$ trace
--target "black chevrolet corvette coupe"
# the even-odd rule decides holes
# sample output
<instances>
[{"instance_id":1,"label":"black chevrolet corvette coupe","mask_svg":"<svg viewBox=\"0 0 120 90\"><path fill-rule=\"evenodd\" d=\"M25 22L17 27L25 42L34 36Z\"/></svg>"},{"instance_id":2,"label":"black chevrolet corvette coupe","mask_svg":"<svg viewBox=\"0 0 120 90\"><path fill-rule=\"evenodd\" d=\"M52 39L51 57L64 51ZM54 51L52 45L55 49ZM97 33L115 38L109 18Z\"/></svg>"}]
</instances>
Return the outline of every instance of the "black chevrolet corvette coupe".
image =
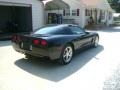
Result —
<instances>
[{"instance_id":1,"label":"black chevrolet corvette coupe","mask_svg":"<svg viewBox=\"0 0 120 90\"><path fill-rule=\"evenodd\" d=\"M41 28L29 34L17 34L13 35L12 40L12 44L14 49L19 52L25 54L27 58L30 58L31 56L42 57L46 57L50 59L51 60L59 60L57 61L61 64L66 64L70 63L71 60L73 56L73 54L76 50L80 50L82 48L89 47L87 46L97 47L98 45L99 39L99 35L97 33L87 32L83 29L76 25L66 24L62 24L60 25L52 25L44 27Z\"/></svg>"}]
</instances>

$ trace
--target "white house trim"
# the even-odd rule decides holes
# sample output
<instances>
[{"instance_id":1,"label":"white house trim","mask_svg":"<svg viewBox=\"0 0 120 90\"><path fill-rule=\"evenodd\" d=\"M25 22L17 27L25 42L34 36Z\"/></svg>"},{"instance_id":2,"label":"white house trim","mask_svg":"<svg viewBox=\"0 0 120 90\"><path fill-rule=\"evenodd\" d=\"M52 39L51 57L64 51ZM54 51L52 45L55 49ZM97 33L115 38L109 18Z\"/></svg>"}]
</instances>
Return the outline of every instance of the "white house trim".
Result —
<instances>
[{"instance_id":1,"label":"white house trim","mask_svg":"<svg viewBox=\"0 0 120 90\"><path fill-rule=\"evenodd\" d=\"M31 4L18 3L6 2L0 2L0 5L3 6L18 6L27 7L31 7Z\"/></svg>"}]
</instances>

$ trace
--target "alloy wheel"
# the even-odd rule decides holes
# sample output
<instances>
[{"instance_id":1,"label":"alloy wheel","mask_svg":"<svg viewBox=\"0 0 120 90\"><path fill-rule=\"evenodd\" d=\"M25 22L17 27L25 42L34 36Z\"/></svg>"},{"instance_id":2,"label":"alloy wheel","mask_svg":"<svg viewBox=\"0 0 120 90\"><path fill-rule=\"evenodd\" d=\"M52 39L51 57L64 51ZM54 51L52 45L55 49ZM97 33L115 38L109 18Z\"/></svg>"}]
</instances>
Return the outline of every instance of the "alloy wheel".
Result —
<instances>
[{"instance_id":1,"label":"alloy wheel","mask_svg":"<svg viewBox=\"0 0 120 90\"><path fill-rule=\"evenodd\" d=\"M65 63L67 63L71 61L73 54L73 50L71 46L67 46L64 51L63 55L63 59Z\"/></svg>"}]
</instances>

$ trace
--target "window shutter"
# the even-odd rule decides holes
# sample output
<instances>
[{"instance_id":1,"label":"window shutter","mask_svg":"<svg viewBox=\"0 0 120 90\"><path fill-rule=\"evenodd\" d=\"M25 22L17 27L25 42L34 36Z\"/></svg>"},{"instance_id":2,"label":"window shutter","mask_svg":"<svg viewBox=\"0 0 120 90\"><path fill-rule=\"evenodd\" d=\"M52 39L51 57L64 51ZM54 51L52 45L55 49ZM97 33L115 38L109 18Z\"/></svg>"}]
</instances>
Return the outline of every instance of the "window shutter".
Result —
<instances>
[{"instance_id":1,"label":"window shutter","mask_svg":"<svg viewBox=\"0 0 120 90\"><path fill-rule=\"evenodd\" d=\"M65 10L63 10L63 16L65 16Z\"/></svg>"},{"instance_id":2,"label":"window shutter","mask_svg":"<svg viewBox=\"0 0 120 90\"><path fill-rule=\"evenodd\" d=\"M77 16L79 16L79 13L80 9L77 9Z\"/></svg>"}]
</instances>

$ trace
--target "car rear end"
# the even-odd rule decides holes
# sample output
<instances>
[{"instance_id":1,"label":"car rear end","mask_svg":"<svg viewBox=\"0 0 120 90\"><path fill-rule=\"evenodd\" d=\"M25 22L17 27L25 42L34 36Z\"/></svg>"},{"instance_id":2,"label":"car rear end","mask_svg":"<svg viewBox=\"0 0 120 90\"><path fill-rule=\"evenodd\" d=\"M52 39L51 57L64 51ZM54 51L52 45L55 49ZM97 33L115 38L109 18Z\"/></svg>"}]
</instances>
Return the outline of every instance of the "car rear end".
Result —
<instances>
[{"instance_id":1,"label":"car rear end","mask_svg":"<svg viewBox=\"0 0 120 90\"><path fill-rule=\"evenodd\" d=\"M15 34L17 35L13 35L12 39L12 43L13 47L16 51L24 54L28 54L33 56L42 57L50 57L49 52L48 44L47 40L37 37L33 37L29 35L19 35Z\"/></svg>"}]
</instances>

